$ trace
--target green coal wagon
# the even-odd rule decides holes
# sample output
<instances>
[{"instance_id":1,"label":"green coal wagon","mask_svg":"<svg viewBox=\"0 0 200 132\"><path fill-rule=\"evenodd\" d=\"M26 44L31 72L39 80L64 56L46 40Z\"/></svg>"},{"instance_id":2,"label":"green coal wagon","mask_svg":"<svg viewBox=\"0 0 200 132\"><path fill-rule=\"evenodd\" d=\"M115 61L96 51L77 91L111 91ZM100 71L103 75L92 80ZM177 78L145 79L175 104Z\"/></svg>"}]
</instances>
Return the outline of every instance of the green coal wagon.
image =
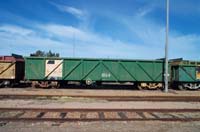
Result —
<instances>
[{"instance_id":1,"label":"green coal wagon","mask_svg":"<svg viewBox=\"0 0 200 132\"><path fill-rule=\"evenodd\" d=\"M129 82L133 82L131 83L136 84L141 88L148 88L152 89L157 88L161 88L163 85L163 81L164 65L162 60L140 60L106 59L100 59L78 58L55 58L33 57L25 57L25 77L27 80L34 81L33 85L37 84L37 85L41 86L48 87L52 85L56 85L62 82L75 81L81 82L89 85L94 83L111 82L120 83Z\"/></svg>"},{"instance_id":2,"label":"green coal wagon","mask_svg":"<svg viewBox=\"0 0 200 132\"><path fill-rule=\"evenodd\" d=\"M179 87L181 89L199 89L200 87L200 62L195 61L191 61L182 60L178 61L171 62L171 79L171 83L172 83L174 87Z\"/></svg>"}]
</instances>

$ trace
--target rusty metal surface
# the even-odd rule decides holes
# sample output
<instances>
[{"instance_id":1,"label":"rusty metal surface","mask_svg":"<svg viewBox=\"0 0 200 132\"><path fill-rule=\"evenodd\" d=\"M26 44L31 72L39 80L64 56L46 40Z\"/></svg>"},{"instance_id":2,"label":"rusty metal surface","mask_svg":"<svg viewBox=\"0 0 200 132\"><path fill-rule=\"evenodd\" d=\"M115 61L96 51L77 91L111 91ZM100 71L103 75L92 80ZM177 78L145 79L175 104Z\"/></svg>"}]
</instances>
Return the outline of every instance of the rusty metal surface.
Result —
<instances>
[{"instance_id":1,"label":"rusty metal surface","mask_svg":"<svg viewBox=\"0 0 200 132\"><path fill-rule=\"evenodd\" d=\"M14 62L19 61L23 62L24 60L22 57L18 58L20 57L8 56L0 56L0 62Z\"/></svg>"}]
</instances>

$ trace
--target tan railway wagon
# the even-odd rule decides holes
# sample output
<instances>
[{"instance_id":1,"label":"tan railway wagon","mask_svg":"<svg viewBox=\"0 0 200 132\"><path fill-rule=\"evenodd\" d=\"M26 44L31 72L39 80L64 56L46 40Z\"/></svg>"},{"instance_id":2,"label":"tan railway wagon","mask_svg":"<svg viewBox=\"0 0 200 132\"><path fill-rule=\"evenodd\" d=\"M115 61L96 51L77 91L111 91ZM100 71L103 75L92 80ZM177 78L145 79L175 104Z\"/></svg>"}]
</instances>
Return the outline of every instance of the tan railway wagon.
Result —
<instances>
[{"instance_id":1,"label":"tan railway wagon","mask_svg":"<svg viewBox=\"0 0 200 132\"><path fill-rule=\"evenodd\" d=\"M13 56L0 56L0 86L12 86L16 83L17 83L21 80L23 80L24 76L24 59L22 57L15 55L11 55Z\"/></svg>"}]
</instances>

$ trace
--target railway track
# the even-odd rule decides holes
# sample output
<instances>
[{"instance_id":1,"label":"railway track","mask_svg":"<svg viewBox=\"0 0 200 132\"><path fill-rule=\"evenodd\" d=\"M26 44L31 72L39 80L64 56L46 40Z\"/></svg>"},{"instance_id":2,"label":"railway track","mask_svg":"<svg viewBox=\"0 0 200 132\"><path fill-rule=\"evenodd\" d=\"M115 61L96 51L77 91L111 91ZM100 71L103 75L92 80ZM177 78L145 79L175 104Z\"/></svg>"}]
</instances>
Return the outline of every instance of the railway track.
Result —
<instances>
[{"instance_id":1,"label":"railway track","mask_svg":"<svg viewBox=\"0 0 200 132\"><path fill-rule=\"evenodd\" d=\"M98 99L110 101L161 101L180 102L200 102L200 96L99 96L75 95L58 95L60 94L54 95L48 95L42 94L44 95L34 94L1 94L0 97L0 99L54 99L71 98L91 99Z\"/></svg>"},{"instance_id":2,"label":"railway track","mask_svg":"<svg viewBox=\"0 0 200 132\"><path fill-rule=\"evenodd\" d=\"M34 121L44 121L61 122L74 121L72 122L79 121L84 121L88 122L95 121L178 121L182 122L193 121L200 121L200 109L97 109L68 109L62 108L64 109L42 108L0 108L0 121L29 121L33 122Z\"/></svg>"}]
</instances>

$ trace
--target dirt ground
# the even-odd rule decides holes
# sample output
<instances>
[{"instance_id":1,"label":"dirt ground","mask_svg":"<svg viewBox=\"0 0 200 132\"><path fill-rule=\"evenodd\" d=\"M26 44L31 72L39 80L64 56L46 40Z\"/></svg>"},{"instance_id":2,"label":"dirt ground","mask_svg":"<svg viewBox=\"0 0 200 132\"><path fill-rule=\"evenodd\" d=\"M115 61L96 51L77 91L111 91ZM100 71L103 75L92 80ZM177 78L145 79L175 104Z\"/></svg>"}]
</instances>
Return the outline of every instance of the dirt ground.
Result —
<instances>
[{"instance_id":1,"label":"dirt ground","mask_svg":"<svg viewBox=\"0 0 200 132\"><path fill-rule=\"evenodd\" d=\"M45 131L52 132L199 132L200 128L200 122L169 122L149 121L132 121L130 122L80 122L68 123L70 122L60 123L47 122L41 123L34 123L12 122L5 124L7 123L0 123L0 132L47 132Z\"/></svg>"},{"instance_id":2,"label":"dirt ground","mask_svg":"<svg viewBox=\"0 0 200 132\"><path fill-rule=\"evenodd\" d=\"M0 88L0 95L9 94L11 95L14 94L22 95L20 94L33 95L56 95L75 96L86 96L84 95L91 96L200 96L200 91L192 91L190 90L186 91L174 90L170 89L168 93L164 93L163 91L157 90L139 90L125 89L127 90L119 89L50 89L24 88Z\"/></svg>"},{"instance_id":3,"label":"dirt ground","mask_svg":"<svg viewBox=\"0 0 200 132\"><path fill-rule=\"evenodd\" d=\"M81 108L111 108L109 109L115 108L120 109L118 108L127 109L175 109L173 108L180 109L200 109L200 103L198 102L155 102L141 101L137 102L131 101L127 102L123 101L118 102L116 101L111 102L105 101L86 100L82 99L76 100L67 99L63 100L33 100L35 99L20 100L14 99L16 100L9 99L5 99L7 100L0 100L0 104L1 108L11 107L12 108Z\"/></svg>"}]
</instances>

